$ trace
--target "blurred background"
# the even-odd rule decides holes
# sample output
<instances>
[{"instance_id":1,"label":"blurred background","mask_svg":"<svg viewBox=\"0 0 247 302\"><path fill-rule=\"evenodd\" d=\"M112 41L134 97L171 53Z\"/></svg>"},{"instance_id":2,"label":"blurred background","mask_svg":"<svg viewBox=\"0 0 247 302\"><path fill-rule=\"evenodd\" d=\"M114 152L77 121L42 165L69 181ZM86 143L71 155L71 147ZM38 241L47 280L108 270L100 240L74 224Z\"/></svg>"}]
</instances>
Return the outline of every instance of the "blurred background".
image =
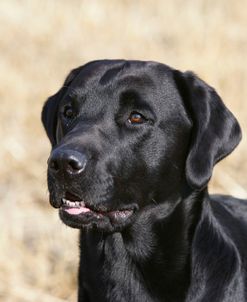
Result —
<instances>
[{"instance_id":1,"label":"blurred background","mask_svg":"<svg viewBox=\"0 0 247 302\"><path fill-rule=\"evenodd\" d=\"M51 302L76 301L76 279L78 260L78 232L63 225L58 218L57 211L49 206L46 182L46 161L50 151L50 145L41 125L40 118L41 109L46 98L58 90L68 72L73 68L95 59L106 58L122 58L160 61L181 70L193 70L216 89L227 105L234 113L241 124L244 136L241 144L233 154L216 167L209 191L247 197L247 50L247 0L221 0L144 0L140 1L126 0L92 0L88 1L64 0L0 0L0 64L1 68L0 101L0 155L2 163L0 169L0 279L0 302L27 302L34 301Z\"/></svg>"}]
</instances>

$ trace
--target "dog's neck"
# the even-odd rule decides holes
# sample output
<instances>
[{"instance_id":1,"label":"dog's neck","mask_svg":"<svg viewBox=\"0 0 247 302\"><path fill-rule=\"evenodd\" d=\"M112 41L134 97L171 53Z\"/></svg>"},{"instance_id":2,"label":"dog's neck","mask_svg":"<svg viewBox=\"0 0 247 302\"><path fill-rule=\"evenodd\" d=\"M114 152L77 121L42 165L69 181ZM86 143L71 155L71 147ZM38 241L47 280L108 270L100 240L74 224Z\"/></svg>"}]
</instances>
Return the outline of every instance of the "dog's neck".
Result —
<instances>
[{"instance_id":1,"label":"dog's neck","mask_svg":"<svg viewBox=\"0 0 247 302\"><path fill-rule=\"evenodd\" d=\"M195 228L200 216L201 208L201 202L207 194L206 190L205 192L194 192L185 197L172 202L165 202L140 214L140 219L138 219L128 228L121 232L105 235L92 230L85 232L81 231L81 238L82 252L79 278L79 282L84 284L88 291L97 290L96 286L102 284L96 297L100 297L100 301L124 301L118 297L140 297L140 301L144 302L143 297L149 301L159 301L159 297L167 297L165 301L183 301L189 286L190 280L190 254L193 236ZM139 280L141 280L135 288L130 285ZM147 289L150 295L147 299ZM145 289L145 295L141 294ZM97 277L94 272L98 272ZM104 283L107 278L107 284ZM131 301L130 298L125 301ZM153 276L152 280L149 276ZM147 284L145 280L149 280ZM109 298L105 300L105 296Z\"/></svg>"}]
</instances>

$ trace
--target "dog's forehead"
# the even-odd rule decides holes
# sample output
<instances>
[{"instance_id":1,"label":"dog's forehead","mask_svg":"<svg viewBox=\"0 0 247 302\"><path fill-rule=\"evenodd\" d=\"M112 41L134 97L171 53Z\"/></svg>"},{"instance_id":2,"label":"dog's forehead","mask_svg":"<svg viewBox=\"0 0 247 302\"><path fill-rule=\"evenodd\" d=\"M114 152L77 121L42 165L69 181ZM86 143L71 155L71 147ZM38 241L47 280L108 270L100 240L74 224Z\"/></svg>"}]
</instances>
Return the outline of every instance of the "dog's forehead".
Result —
<instances>
[{"instance_id":1,"label":"dog's forehead","mask_svg":"<svg viewBox=\"0 0 247 302\"><path fill-rule=\"evenodd\" d=\"M151 61L141 61L109 60L103 60L101 61L95 61L82 66L80 71L76 77L72 82L68 91L68 93L73 99L73 97L84 100L93 101L97 108L100 110L107 105L117 105L116 100L120 100L119 95L127 91L133 91L138 93L146 101L151 105L154 105L157 109L167 105L171 111L173 107L177 110L181 105L180 96L173 79L173 69L166 65ZM84 106L88 102L83 102Z\"/></svg>"},{"instance_id":2,"label":"dog's forehead","mask_svg":"<svg viewBox=\"0 0 247 302\"><path fill-rule=\"evenodd\" d=\"M117 86L125 86L127 87L136 85L137 87L150 86L157 86L161 79L161 74L163 80L168 79L171 73L171 69L167 66L163 64L155 62L149 61L140 61L112 60L103 60L99 61L95 61L82 66L80 71L72 83L73 90L84 91L95 89L100 91L105 90L109 91Z\"/></svg>"}]
</instances>

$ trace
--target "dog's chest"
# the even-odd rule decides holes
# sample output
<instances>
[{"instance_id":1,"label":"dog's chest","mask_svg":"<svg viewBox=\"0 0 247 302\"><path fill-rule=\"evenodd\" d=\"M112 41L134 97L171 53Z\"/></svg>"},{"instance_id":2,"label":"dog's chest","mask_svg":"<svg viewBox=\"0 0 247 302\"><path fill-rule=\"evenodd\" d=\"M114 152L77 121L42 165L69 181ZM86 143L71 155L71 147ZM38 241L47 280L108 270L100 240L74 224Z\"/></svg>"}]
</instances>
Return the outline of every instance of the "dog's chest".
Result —
<instances>
[{"instance_id":1,"label":"dog's chest","mask_svg":"<svg viewBox=\"0 0 247 302\"><path fill-rule=\"evenodd\" d=\"M81 249L80 282L84 287L91 301L102 301L115 302L119 301L123 302L125 301L132 302L131 297L135 297L135 301L145 302L147 297L147 293L143 286L143 282L140 279L139 273L126 251L121 238L117 233L106 238L102 239L100 235L90 236L86 236L81 243Z\"/></svg>"}]
</instances>

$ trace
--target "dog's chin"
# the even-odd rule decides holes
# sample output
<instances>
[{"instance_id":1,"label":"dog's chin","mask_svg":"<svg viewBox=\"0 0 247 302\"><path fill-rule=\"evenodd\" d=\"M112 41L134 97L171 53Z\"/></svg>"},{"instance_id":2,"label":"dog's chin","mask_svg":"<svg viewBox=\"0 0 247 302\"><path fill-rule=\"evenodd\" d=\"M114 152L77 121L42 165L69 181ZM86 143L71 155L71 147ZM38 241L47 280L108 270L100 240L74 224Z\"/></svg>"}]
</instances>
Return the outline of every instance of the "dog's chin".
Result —
<instances>
[{"instance_id":1,"label":"dog's chin","mask_svg":"<svg viewBox=\"0 0 247 302\"><path fill-rule=\"evenodd\" d=\"M63 199L62 205L59 209L59 215L62 221L67 225L73 228L82 229L94 229L105 232L111 232L120 231L130 224L133 219L136 206L132 205L128 208L121 209L115 210L108 209L104 211L90 208L91 207L86 206L84 202L75 202L67 201Z\"/></svg>"}]
</instances>

